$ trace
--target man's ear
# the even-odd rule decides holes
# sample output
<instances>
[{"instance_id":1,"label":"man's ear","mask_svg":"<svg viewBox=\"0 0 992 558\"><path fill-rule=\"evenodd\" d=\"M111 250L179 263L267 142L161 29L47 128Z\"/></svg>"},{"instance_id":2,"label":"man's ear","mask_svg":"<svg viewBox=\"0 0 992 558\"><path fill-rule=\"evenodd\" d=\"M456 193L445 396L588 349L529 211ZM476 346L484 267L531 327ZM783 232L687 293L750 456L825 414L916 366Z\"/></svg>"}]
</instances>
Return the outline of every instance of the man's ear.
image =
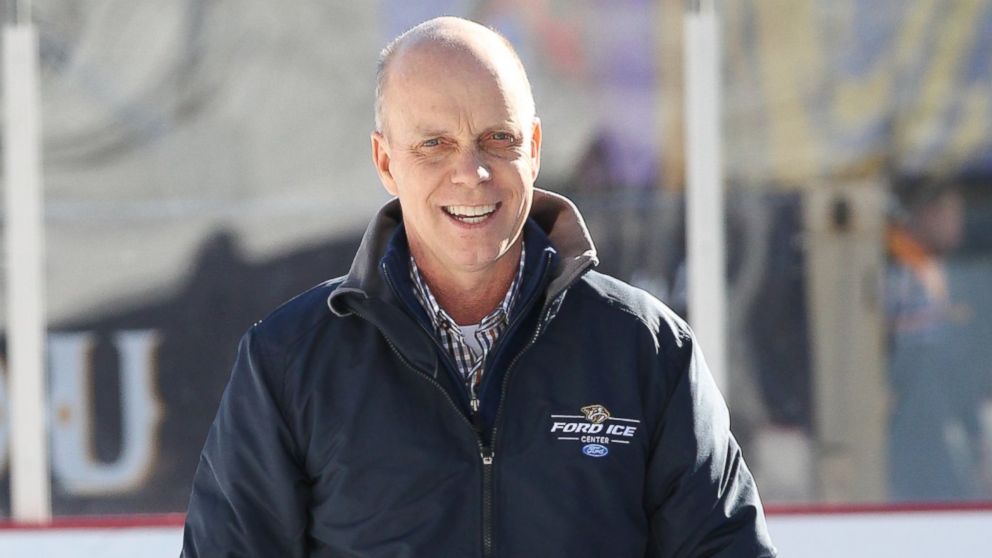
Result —
<instances>
[{"instance_id":1,"label":"man's ear","mask_svg":"<svg viewBox=\"0 0 992 558\"><path fill-rule=\"evenodd\" d=\"M391 159L389 146L387 140L381 132L375 131L371 135L372 158L381 182L384 188L393 196L398 196L398 192L395 181L390 168L391 164Z\"/></svg>"},{"instance_id":2,"label":"man's ear","mask_svg":"<svg viewBox=\"0 0 992 558\"><path fill-rule=\"evenodd\" d=\"M533 122L531 134L530 154L529 154L532 161L532 180L536 178L539 172L541 155L541 145L542 135L541 122L539 118L535 116Z\"/></svg>"}]
</instances>

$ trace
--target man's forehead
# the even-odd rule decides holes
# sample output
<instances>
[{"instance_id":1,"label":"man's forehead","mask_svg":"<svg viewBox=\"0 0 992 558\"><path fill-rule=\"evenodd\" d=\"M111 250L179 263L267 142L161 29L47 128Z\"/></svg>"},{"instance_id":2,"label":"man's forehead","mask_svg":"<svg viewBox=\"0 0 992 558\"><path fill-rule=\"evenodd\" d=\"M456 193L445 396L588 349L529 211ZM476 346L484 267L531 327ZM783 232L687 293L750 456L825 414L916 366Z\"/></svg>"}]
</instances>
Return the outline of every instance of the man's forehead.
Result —
<instances>
[{"instance_id":1,"label":"man's forehead","mask_svg":"<svg viewBox=\"0 0 992 558\"><path fill-rule=\"evenodd\" d=\"M387 127L386 120L402 115L408 131L449 130L453 127L465 129L467 114L473 130L520 123L533 117L533 102L525 73L511 46L497 33L476 23L450 18L439 18L416 28L400 37L386 62L377 106L381 111L383 130ZM387 112L395 115L387 118Z\"/></svg>"},{"instance_id":2,"label":"man's forehead","mask_svg":"<svg viewBox=\"0 0 992 558\"><path fill-rule=\"evenodd\" d=\"M418 133L435 132L452 132L468 126L475 130L508 126L519 127L519 121L525 117L521 112L526 110L526 90L508 76L483 65L475 64L472 60L448 61L443 64L429 58L421 60L410 60L398 65L386 97L390 112L395 111Z\"/></svg>"},{"instance_id":3,"label":"man's forehead","mask_svg":"<svg viewBox=\"0 0 992 558\"><path fill-rule=\"evenodd\" d=\"M508 80L516 70L512 58L502 46L489 42L452 42L426 39L410 45L397 53L391 71L395 75L408 77L412 74L420 74L425 72L442 72L446 75L452 76L465 75L467 79L477 79L479 74L487 74L493 78Z\"/></svg>"}]
</instances>

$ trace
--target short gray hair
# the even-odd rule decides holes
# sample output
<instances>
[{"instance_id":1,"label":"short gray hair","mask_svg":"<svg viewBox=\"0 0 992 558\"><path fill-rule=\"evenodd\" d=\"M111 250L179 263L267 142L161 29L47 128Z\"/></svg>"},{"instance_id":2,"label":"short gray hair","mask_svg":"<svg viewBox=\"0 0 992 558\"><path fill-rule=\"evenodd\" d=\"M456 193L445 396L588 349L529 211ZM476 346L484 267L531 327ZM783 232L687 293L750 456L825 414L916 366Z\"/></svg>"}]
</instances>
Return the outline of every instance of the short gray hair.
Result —
<instances>
[{"instance_id":1,"label":"short gray hair","mask_svg":"<svg viewBox=\"0 0 992 558\"><path fill-rule=\"evenodd\" d=\"M518 68L523 82L526 88L527 109L532 115L536 114L535 104L531 87L525 68L518 54L508 39L496 30L471 21L460 18L446 17L440 17L425 21L407 30L388 43L380 52L377 64L375 85L374 116L375 131L384 133L383 103L388 70L390 64L397 51L406 43L414 39L424 39L432 41L452 43L452 39L444 33L444 24L455 20L476 25L482 29L487 30L495 35L505 47Z\"/></svg>"}]
</instances>

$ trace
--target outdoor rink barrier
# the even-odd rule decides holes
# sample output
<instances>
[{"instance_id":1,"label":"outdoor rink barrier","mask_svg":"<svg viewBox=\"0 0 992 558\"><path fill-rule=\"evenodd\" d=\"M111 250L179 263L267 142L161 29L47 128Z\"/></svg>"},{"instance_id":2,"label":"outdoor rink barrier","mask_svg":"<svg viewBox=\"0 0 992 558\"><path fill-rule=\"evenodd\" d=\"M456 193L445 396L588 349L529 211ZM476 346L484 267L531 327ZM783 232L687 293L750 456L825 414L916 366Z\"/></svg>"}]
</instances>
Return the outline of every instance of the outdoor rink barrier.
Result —
<instances>
[{"instance_id":1,"label":"outdoor rink barrier","mask_svg":"<svg viewBox=\"0 0 992 558\"><path fill-rule=\"evenodd\" d=\"M942 556L960 558L983 556L988 552L988 534L992 528L992 505L986 504L939 506L770 507L768 514L769 530L782 558L905 558ZM178 514L156 516L128 516L73 518L58 519L48 527L0 524L0 556L7 558L119 558L177 558L181 545L183 516Z\"/></svg>"}]
</instances>

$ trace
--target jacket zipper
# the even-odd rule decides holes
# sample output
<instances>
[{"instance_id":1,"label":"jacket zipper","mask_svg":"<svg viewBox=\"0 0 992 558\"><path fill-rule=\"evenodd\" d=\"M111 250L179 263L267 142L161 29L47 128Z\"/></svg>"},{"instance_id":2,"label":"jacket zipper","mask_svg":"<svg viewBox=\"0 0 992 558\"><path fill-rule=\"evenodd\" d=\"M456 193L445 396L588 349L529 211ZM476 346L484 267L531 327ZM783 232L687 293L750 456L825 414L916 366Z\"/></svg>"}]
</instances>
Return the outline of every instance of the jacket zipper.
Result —
<instances>
[{"instance_id":1,"label":"jacket zipper","mask_svg":"<svg viewBox=\"0 0 992 558\"><path fill-rule=\"evenodd\" d=\"M482 468L482 480L483 488L482 493L483 499L482 516L483 530L482 537L484 558L491 558L493 554L493 479L493 469L494 453L491 447L481 446Z\"/></svg>"},{"instance_id":2,"label":"jacket zipper","mask_svg":"<svg viewBox=\"0 0 992 558\"><path fill-rule=\"evenodd\" d=\"M499 425L499 420L502 414L506 394L508 387L508 382L512 371L516 364L522 356L529 348L535 344L537 339L540 334L546 314L541 316L541 321L539 322L534 334L529 342L516 355L508 367L501 386L499 406L494 421L490 444L495 448L496 436Z\"/></svg>"},{"instance_id":3,"label":"jacket zipper","mask_svg":"<svg viewBox=\"0 0 992 558\"><path fill-rule=\"evenodd\" d=\"M476 437L476 441L482 464L482 516L483 530L482 537L484 558L491 558L493 542L492 527L492 474L494 455L493 449L483 443L477 413L473 414L474 423L465 416L459 406L441 384L406 360L388 337L383 334L384 338L392 351L403 364L432 385L443 394L445 398L458 415L472 430Z\"/></svg>"},{"instance_id":4,"label":"jacket zipper","mask_svg":"<svg viewBox=\"0 0 992 558\"><path fill-rule=\"evenodd\" d=\"M494 448L500 419L504 405L505 397L508 387L508 381L514 367L524 353L535 344L549 313L547 305L542 311L533 335L530 340L517 354L508 366L501 385L500 400L494 420L489 446L483 443L481 417L479 412L480 402L474 389L470 389L472 416L471 421L462 413L461 409L444 387L428 374L409 363L384 332L380 331L392 351L402 363L437 388L457 413L472 429L475 434L482 464L482 530L483 558L491 558L493 553L493 469L495 454ZM391 288L395 289L384 264L382 271ZM544 274L551 263L551 258L546 258ZM356 313L367 321L371 321L360 313ZM516 323L506 330L511 331ZM522 313L518 320L524 319ZM429 337L433 340L433 336L428 332ZM562 293L568 290L567 286Z\"/></svg>"},{"instance_id":5,"label":"jacket zipper","mask_svg":"<svg viewBox=\"0 0 992 558\"><path fill-rule=\"evenodd\" d=\"M483 508L482 512L483 526L483 558L491 558L493 554L493 467L495 453L494 449L499 420L502 412L510 374L513 368L523 353L527 351L536 341L540 333L541 327L545 316L543 315L530 341L517 355L508 367L501 386L501 396L489 445L483 445L480 438L480 445L483 467Z\"/></svg>"},{"instance_id":6,"label":"jacket zipper","mask_svg":"<svg viewBox=\"0 0 992 558\"><path fill-rule=\"evenodd\" d=\"M478 424L471 421L465 416L461 408L442 385L428 374L410 363L401 353L390 338L380 330L390 349L403 364L437 389L456 412L460 419L468 425L475 435L482 466L483 502L482 516L483 528L483 557L492 558L492 472L494 456L492 449L483 443ZM357 315L368 321L373 322L356 310ZM477 417L478 413L474 413L473 418Z\"/></svg>"},{"instance_id":7,"label":"jacket zipper","mask_svg":"<svg viewBox=\"0 0 992 558\"><path fill-rule=\"evenodd\" d=\"M392 351L402 363L438 389L463 421L476 433L476 440L480 451L480 455L484 454L484 446L475 426L464 414L461 407L456 403L449 393L439 382L423 371L407 361L389 338L383 333L384 338Z\"/></svg>"},{"instance_id":8,"label":"jacket zipper","mask_svg":"<svg viewBox=\"0 0 992 558\"><path fill-rule=\"evenodd\" d=\"M493 428L488 446L482 445L483 475L483 558L491 558L493 554L493 466L496 435L508 385L508 381L512 371L519 359L529 348L535 344L549 311L546 306L541 313L534 334L528 343L517 354L508 366L501 385L499 405L493 424ZM481 418L477 418L477 428L481 438ZM547 268L550 264L550 257L545 262L544 273L547 273ZM513 323L505 332L512 332L517 323ZM518 320L524 319L522 313ZM477 411L473 417L479 417Z\"/></svg>"}]
</instances>

